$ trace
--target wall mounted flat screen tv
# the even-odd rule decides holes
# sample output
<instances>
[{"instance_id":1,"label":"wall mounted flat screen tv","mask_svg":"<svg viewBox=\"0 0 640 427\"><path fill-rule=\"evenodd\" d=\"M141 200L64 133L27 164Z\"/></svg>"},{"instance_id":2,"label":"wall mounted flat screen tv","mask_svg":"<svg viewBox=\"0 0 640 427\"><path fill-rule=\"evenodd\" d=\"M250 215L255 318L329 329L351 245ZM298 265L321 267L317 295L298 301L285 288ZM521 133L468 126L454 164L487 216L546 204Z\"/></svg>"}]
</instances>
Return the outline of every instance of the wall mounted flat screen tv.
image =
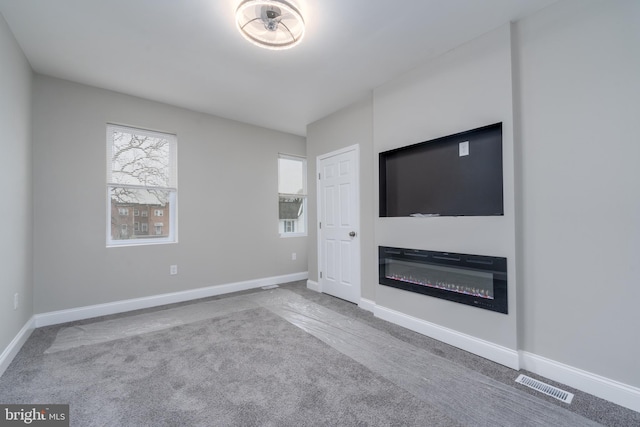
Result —
<instances>
[{"instance_id":1,"label":"wall mounted flat screen tv","mask_svg":"<svg viewBox=\"0 0 640 427\"><path fill-rule=\"evenodd\" d=\"M429 216L495 216L504 215L503 194L502 122L491 125L384 152L379 154L379 173L380 217Z\"/></svg>"}]
</instances>

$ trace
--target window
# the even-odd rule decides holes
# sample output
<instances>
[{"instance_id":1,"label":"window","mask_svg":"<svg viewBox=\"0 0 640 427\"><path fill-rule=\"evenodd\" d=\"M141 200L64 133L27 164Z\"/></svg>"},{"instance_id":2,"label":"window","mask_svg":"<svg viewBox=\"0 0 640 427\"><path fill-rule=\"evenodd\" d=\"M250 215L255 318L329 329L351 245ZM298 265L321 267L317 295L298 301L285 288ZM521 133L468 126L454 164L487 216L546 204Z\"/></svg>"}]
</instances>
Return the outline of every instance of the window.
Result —
<instances>
[{"instance_id":1,"label":"window","mask_svg":"<svg viewBox=\"0 0 640 427\"><path fill-rule=\"evenodd\" d=\"M177 241L177 137L173 135L114 125L107 125L107 151L108 155L107 182L108 203L107 246L159 243L171 243ZM129 208L133 208L134 216L147 217L150 209L164 217L162 225L154 229L155 235L148 235L148 223L129 225ZM135 232L140 229L141 233L129 233L130 225Z\"/></svg>"},{"instance_id":2,"label":"window","mask_svg":"<svg viewBox=\"0 0 640 427\"><path fill-rule=\"evenodd\" d=\"M140 231L140 223L138 222L134 222L134 231Z\"/></svg>"},{"instance_id":3,"label":"window","mask_svg":"<svg viewBox=\"0 0 640 427\"><path fill-rule=\"evenodd\" d=\"M155 209L154 211L154 215L159 217L162 216L163 216L163 211L159 209Z\"/></svg>"},{"instance_id":4,"label":"window","mask_svg":"<svg viewBox=\"0 0 640 427\"><path fill-rule=\"evenodd\" d=\"M280 154L278 160L278 181L279 203L279 234L284 237L295 236L302 236L306 235L306 200L307 196L306 185L306 158Z\"/></svg>"},{"instance_id":5,"label":"window","mask_svg":"<svg viewBox=\"0 0 640 427\"><path fill-rule=\"evenodd\" d=\"M295 232L295 221L293 220L284 220L284 232L287 233L291 233Z\"/></svg>"}]
</instances>

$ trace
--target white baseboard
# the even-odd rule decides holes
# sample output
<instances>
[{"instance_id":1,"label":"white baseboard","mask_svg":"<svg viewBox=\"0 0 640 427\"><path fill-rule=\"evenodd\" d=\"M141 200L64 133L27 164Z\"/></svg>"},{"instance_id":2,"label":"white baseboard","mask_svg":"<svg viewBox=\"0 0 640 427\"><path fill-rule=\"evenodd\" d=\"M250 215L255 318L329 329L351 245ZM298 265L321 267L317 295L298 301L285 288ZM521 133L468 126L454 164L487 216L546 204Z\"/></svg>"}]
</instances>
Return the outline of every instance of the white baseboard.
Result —
<instances>
[{"instance_id":1,"label":"white baseboard","mask_svg":"<svg viewBox=\"0 0 640 427\"><path fill-rule=\"evenodd\" d=\"M508 367L517 370L519 369L519 356L517 351L460 332L390 309L374 304L373 311L375 316L414 331L446 343L470 352Z\"/></svg>"},{"instance_id":2,"label":"white baseboard","mask_svg":"<svg viewBox=\"0 0 640 427\"><path fill-rule=\"evenodd\" d=\"M297 273L239 282L158 295L89 306L38 314L35 315L35 327L40 327L114 314L140 309L187 301L219 295L272 285L276 285L296 281L308 279L308 272Z\"/></svg>"},{"instance_id":3,"label":"white baseboard","mask_svg":"<svg viewBox=\"0 0 640 427\"><path fill-rule=\"evenodd\" d=\"M314 291L318 292L322 292L322 289L319 283L315 281L309 280L307 280L307 288Z\"/></svg>"},{"instance_id":4,"label":"white baseboard","mask_svg":"<svg viewBox=\"0 0 640 427\"><path fill-rule=\"evenodd\" d=\"M373 313L376 306L375 302L371 300L363 298L360 298L360 302L358 304L359 308L360 308Z\"/></svg>"},{"instance_id":5,"label":"white baseboard","mask_svg":"<svg viewBox=\"0 0 640 427\"><path fill-rule=\"evenodd\" d=\"M376 305L373 301L364 300L364 307L361 300L360 306L365 309L371 307L375 316L414 331L486 358L516 370L524 369L534 373L633 410L640 413L640 388L635 387L527 352L513 350L410 316L400 312Z\"/></svg>"},{"instance_id":6,"label":"white baseboard","mask_svg":"<svg viewBox=\"0 0 640 427\"><path fill-rule=\"evenodd\" d=\"M595 374L540 356L524 351L520 351L521 368L558 382L564 384L625 407L635 411L640 412L640 388L635 387Z\"/></svg>"},{"instance_id":7,"label":"white baseboard","mask_svg":"<svg viewBox=\"0 0 640 427\"><path fill-rule=\"evenodd\" d=\"M35 320L32 316L25 324L14 338L0 355L0 377L3 374L29 337L35 328Z\"/></svg>"},{"instance_id":8,"label":"white baseboard","mask_svg":"<svg viewBox=\"0 0 640 427\"><path fill-rule=\"evenodd\" d=\"M414 331L486 358L516 370L521 368L633 410L640 412L640 388L635 387L582 370L524 351L515 351L403 313L377 305L374 301L362 298L358 304L361 309L373 312L375 316ZM246 281L128 300L33 315L0 355L0 375L2 375L31 334L34 328L163 305L219 295L266 286L308 279L308 272L285 275ZM320 285L315 281L307 280L307 288L322 293Z\"/></svg>"}]
</instances>

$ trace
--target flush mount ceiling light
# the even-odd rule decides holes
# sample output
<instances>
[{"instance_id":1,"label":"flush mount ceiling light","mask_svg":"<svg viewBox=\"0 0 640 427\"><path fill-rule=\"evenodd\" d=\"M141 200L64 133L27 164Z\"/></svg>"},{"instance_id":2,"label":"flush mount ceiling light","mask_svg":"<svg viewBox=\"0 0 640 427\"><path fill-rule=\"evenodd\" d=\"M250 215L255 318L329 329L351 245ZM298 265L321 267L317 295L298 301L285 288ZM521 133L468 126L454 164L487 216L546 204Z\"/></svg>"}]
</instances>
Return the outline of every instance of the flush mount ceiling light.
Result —
<instances>
[{"instance_id":1,"label":"flush mount ceiling light","mask_svg":"<svg viewBox=\"0 0 640 427\"><path fill-rule=\"evenodd\" d=\"M305 30L304 20L295 6L284 0L243 0L236 10L236 20L237 26L242 35L253 44L265 48L278 50L291 48L296 45L302 40Z\"/></svg>"}]
</instances>

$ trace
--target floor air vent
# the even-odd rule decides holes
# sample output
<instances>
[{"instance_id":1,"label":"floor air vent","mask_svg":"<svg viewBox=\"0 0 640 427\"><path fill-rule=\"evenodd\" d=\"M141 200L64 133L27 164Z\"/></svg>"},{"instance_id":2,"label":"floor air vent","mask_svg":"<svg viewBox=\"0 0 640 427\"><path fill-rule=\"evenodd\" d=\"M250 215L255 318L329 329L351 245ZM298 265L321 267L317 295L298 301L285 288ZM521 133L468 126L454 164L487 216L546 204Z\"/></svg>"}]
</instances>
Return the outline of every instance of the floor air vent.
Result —
<instances>
[{"instance_id":1,"label":"floor air vent","mask_svg":"<svg viewBox=\"0 0 640 427\"><path fill-rule=\"evenodd\" d=\"M517 382L547 395L553 397L566 403L570 404L574 396L573 394L560 389L524 375L519 375L515 382Z\"/></svg>"}]
</instances>

